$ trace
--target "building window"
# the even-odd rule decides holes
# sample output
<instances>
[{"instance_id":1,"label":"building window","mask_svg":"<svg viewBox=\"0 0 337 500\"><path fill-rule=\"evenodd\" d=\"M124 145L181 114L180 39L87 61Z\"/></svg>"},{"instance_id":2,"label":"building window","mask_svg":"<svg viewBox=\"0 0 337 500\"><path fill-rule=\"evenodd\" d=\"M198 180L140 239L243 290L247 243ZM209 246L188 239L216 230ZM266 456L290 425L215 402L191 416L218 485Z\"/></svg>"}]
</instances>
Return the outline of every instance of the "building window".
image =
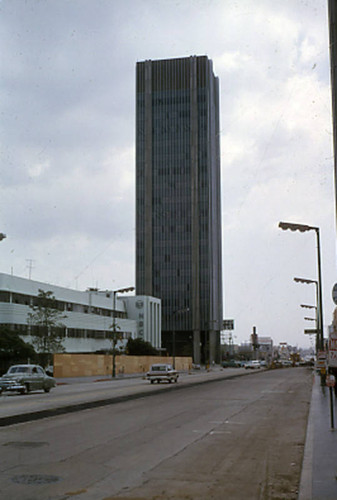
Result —
<instances>
[{"instance_id":1,"label":"building window","mask_svg":"<svg viewBox=\"0 0 337 500\"><path fill-rule=\"evenodd\" d=\"M10 293L5 291L0 291L0 302L5 302L9 303L10 301Z\"/></svg>"}]
</instances>

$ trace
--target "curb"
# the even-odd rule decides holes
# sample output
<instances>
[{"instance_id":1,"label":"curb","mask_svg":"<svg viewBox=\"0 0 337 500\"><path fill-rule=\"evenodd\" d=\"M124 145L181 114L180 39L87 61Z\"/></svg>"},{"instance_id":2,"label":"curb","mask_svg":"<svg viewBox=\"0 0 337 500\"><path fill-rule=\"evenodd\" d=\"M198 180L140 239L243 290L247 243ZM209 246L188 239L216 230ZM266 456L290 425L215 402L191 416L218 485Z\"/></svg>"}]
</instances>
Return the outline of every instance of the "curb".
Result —
<instances>
[{"instance_id":1,"label":"curb","mask_svg":"<svg viewBox=\"0 0 337 500\"><path fill-rule=\"evenodd\" d=\"M301 474L300 480L298 500L312 500L312 477L313 455L314 432L313 403L313 393L314 381L313 379L310 407L306 434L304 451Z\"/></svg>"}]
</instances>

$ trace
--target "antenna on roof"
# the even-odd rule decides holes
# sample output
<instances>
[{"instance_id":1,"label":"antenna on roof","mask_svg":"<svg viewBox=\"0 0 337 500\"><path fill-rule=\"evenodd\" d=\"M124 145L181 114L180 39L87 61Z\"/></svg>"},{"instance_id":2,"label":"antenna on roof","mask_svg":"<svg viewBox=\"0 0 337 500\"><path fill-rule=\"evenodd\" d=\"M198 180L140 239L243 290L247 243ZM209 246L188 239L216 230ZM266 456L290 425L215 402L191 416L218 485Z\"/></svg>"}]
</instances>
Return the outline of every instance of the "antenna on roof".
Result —
<instances>
[{"instance_id":1,"label":"antenna on roof","mask_svg":"<svg viewBox=\"0 0 337 500\"><path fill-rule=\"evenodd\" d=\"M32 259L26 259L27 265L29 272L29 280L31 279L32 269L35 267L33 266L34 260Z\"/></svg>"}]
</instances>

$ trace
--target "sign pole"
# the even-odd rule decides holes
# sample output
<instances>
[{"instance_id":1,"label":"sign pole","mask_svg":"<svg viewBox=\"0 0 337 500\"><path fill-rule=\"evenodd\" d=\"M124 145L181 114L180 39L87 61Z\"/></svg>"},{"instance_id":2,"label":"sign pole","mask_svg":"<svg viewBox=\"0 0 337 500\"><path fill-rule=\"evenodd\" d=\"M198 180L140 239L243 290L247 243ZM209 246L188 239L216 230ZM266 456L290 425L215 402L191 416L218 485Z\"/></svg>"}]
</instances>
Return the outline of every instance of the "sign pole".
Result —
<instances>
[{"instance_id":1,"label":"sign pole","mask_svg":"<svg viewBox=\"0 0 337 500\"><path fill-rule=\"evenodd\" d=\"M333 388L335 387L335 383L336 383L334 375L328 375L326 380L326 384L329 388L330 402L330 413L331 429L334 429L334 417L333 398Z\"/></svg>"}]
</instances>

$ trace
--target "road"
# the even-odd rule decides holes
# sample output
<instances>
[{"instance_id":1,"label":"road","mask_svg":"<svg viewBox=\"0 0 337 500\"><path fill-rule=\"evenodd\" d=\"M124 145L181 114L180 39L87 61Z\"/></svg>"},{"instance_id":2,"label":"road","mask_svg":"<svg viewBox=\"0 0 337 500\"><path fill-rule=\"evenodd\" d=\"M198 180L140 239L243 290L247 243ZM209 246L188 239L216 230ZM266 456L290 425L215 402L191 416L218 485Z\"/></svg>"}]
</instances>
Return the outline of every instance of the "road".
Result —
<instances>
[{"instance_id":1,"label":"road","mask_svg":"<svg viewBox=\"0 0 337 500\"><path fill-rule=\"evenodd\" d=\"M35 414L39 412L45 413L49 410L65 408L65 412L69 412L70 407L86 406L91 407L102 405L102 402L108 404L117 399L123 399L134 398L163 391L172 390L172 386L167 384L156 384L154 388L140 376L136 377L126 377L122 379L101 378L94 377L74 379L58 379L58 386L47 394L41 391L20 396L16 393L4 392L0 397L0 426L10 423L6 417L24 415L29 412ZM202 370L189 373L181 373L179 379L179 385L189 385L208 381L216 378L235 377L248 374L245 369L230 368L225 370L215 370L208 372ZM31 419L27 416L26 420Z\"/></svg>"},{"instance_id":2,"label":"road","mask_svg":"<svg viewBox=\"0 0 337 500\"><path fill-rule=\"evenodd\" d=\"M2 497L7 500L64 500L68 499L93 500L133 499L138 500L278 499L296 499L297 495L311 391L312 372L305 368L291 368L267 372L253 373L249 375L200 385L188 385L178 390L162 390L157 394L101 407L6 427L0 429L1 463L0 488ZM146 385L149 392L157 386Z\"/></svg>"}]
</instances>

